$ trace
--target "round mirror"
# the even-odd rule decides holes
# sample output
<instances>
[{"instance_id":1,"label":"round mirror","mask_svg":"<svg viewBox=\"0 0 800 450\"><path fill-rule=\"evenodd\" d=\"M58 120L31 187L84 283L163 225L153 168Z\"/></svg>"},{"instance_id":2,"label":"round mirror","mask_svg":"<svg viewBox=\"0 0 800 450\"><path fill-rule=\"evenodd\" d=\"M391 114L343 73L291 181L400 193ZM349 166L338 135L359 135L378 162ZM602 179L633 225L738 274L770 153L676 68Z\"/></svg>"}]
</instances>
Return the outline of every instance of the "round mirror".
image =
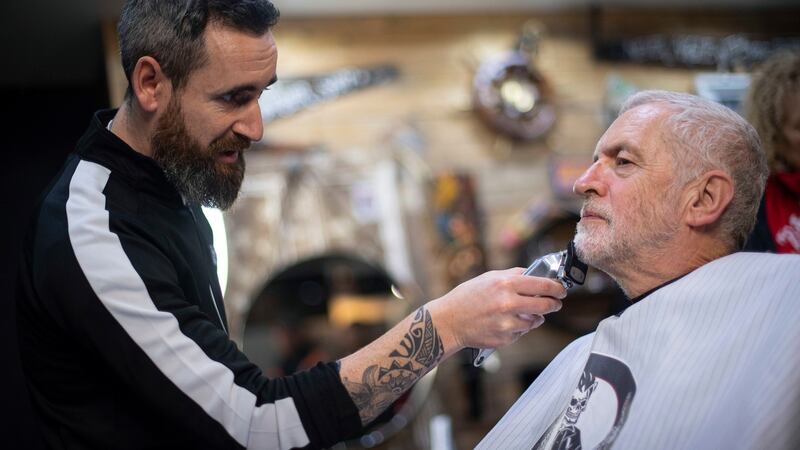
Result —
<instances>
[{"instance_id":1,"label":"round mirror","mask_svg":"<svg viewBox=\"0 0 800 450\"><path fill-rule=\"evenodd\" d=\"M289 375L312 367L318 362L334 361L356 351L376 339L411 312L414 306L405 299L387 272L380 267L350 254L329 253L294 263L274 273L254 300L245 321L243 337L243 348L248 357L271 378ZM362 438L341 444L337 448L377 446L409 423L423 402L431 384L430 373L372 423Z\"/></svg>"},{"instance_id":2,"label":"round mirror","mask_svg":"<svg viewBox=\"0 0 800 450\"><path fill-rule=\"evenodd\" d=\"M556 120L556 111L552 91L547 82L533 66L527 55L521 52L510 52L489 58L480 65L475 74L473 84L473 93L476 109L482 119L495 130L512 138L527 141L538 139L550 131Z\"/></svg>"}]
</instances>

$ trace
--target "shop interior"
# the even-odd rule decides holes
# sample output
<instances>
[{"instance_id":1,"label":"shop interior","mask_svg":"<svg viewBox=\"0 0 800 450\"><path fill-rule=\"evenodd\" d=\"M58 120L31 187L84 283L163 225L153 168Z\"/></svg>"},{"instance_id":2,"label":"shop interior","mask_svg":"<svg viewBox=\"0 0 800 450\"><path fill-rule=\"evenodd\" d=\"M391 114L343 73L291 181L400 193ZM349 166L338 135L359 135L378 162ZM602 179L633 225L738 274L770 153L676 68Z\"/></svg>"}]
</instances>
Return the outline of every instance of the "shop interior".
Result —
<instances>
[{"instance_id":1,"label":"shop interior","mask_svg":"<svg viewBox=\"0 0 800 450\"><path fill-rule=\"evenodd\" d=\"M791 2L749 0L702 2L677 0L613 2L496 0L488 3L464 0L429 2L275 0L283 15L274 33L279 49L278 82L260 98L265 137L247 152L247 174L238 201L228 212L206 211L213 228L231 335L268 376L282 376L353 352L430 299L487 270L529 265L535 258L564 249L574 234L581 200L571 192L574 180L590 164L595 144L627 97L639 90L654 89L693 92L739 110L752 68L780 47L800 48L799 8ZM20 195L9 204L15 215L7 225L11 237L23 232L37 195L56 171L95 109L119 106L127 83L120 66L114 19L121 2L85 2L60 16L63 5L41 1L8 14L9 30L2 45L20 62L0 80L14 116L10 143L15 167L2 178ZM498 350L480 367L474 367L469 351L452 358L426 377L377 420L365 435L334 448L425 449L472 449L556 354L575 338L592 331L603 318L625 307L625 297L607 275L590 269L584 284L571 290L562 310L512 345ZM16 416L6 433L23 448L40 448L13 345L13 306L4 300L3 318L11 370L4 375ZM16 241L5 245L4 288L13 289Z\"/></svg>"}]
</instances>

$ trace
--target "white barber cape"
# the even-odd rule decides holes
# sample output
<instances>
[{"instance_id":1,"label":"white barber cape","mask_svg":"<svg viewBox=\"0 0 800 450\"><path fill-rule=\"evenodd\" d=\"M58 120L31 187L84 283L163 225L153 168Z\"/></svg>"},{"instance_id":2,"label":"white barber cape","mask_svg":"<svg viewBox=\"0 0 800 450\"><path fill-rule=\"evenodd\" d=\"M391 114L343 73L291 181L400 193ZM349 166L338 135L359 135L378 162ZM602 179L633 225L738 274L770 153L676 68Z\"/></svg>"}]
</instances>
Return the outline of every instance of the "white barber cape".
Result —
<instances>
[{"instance_id":1,"label":"white barber cape","mask_svg":"<svg viewBox=\"0 0 800 450\"><path fill-rule=\"evenodd\" d=\"M548 366L476 448L483 449L754 449L800 449L800 256L738 253L710 262L691 273L650 293L618 315L602 320L596 331L571 343Z\"/></svg>"}]
</instances>

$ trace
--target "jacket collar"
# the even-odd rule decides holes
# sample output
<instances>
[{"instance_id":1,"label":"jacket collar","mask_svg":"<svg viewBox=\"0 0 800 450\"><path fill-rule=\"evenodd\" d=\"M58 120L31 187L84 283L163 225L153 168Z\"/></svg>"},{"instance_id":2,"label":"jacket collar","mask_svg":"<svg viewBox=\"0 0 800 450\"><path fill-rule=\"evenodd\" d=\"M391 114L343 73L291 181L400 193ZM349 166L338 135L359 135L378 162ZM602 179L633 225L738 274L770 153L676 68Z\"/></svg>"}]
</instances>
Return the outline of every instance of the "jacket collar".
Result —
<instances>
[{"instance_id":1,"label":"jacket collar","mask_svg":"<svg viewBox=\"0 0 800 450\"><path fill-rule=\"evenodd\" d=\"M116 113L116 109L98 110L93 117L88 128L77 144L76 153L83 159L97 163L112 170L116 176L120 176L125 179L140 191L160 198L175 206L183 205L183 200L174 185L168 181L162 169L155 160L136 151L121 139L106 128L108 123Z\"/></svg>"}]
</instances>

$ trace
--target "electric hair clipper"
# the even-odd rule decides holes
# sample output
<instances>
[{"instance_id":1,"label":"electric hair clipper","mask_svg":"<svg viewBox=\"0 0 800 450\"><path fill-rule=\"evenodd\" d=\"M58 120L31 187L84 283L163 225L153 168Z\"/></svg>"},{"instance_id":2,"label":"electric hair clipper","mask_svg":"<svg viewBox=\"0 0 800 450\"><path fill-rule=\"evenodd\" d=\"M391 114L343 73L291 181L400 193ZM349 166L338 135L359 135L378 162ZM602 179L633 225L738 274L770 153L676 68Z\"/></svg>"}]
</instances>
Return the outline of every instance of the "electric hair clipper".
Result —
<instances>
[{"instance_id":1,"label":"electric hair clipper","mask_svg":"<svg viewBox=\"0 0 800 450\"><path fill-rule=\"evenodd\" d=\"M567 289L572 288L575 284L582 285L586 277L588 266L577 258L574 247L574 243L571 240L566 250L552 253L537 258L526 270L523 274L532 276L556 279ZM494 348L478 349L472 348L474 362L473 363L476 367L481 365L495 350Z\"/></svg>"}]
</instances>

